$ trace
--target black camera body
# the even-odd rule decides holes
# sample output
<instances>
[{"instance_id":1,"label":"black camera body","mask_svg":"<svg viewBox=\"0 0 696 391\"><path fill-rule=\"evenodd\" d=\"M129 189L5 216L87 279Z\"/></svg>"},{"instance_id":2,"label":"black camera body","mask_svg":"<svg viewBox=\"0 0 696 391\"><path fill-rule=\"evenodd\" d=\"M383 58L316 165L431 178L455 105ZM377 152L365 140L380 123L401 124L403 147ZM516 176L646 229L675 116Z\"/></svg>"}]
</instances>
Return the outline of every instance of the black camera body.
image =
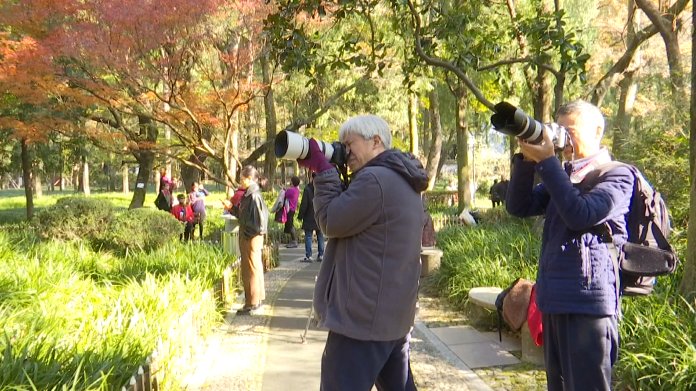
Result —
<instances>
[{"instance_id":1,"label":"black camera body","mask_svg":"<svg viewBox=\"0 0 696 391\"><path fill-rule=\"evenodd\" d=\"M297 133L283 130L277 134L274 141L274 149L276 157L288 160L304 159L310 157L309 144L309 139ZM320 149L326 158L332 163L338 165L343 165L347 164L347 153L345 145L337 141L330 143L318 140L317 141Z\"/></svg>"},{"instance_id":2,"label":"black camera body","mask_svg":"<svg viewBox=\"0 0 696 391\"><path fill-rule=\"evenodd\" d=\"M543 140L544 131L550 134L555 150L561 150L565 147L567 140L567 132L565 128L555 123L550 123L544 124L536 120L528 115L520 109L507 102L503 101L494 106L495 113L491 117L491 123L496 131L506 134L518 137L532 144L540 144Z\"/></svg>"}]
</instances>

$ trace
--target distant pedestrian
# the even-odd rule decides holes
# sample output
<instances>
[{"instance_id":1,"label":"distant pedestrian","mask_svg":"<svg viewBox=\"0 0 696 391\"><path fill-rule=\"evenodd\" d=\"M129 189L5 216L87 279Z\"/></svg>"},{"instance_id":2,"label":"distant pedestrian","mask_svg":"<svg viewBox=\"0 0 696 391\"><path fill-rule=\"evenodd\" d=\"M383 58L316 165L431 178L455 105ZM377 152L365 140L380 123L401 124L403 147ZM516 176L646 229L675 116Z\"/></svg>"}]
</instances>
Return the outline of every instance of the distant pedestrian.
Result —
<instances>
[{"instance_id":1,"label":"distant pedestrian","mask_svg":"<svg viewBox=\"0 0 696 391\"><path fill-rule=\"evenodd\" d=\"M296 176L291 177L291 185L285 192L284 198L288 205L287 217L284 228L284 233L290 235L290 242L285 246L288 248L294 248L298 246L297 241L297 236L294 224L294 219L297 209L300 191L299 189L300 179Z\"/></svg>"},{"instance_id":2,"label":"distant pedestrian","mask_svg":"<svg viewBox=\"0 0 696 391\"><path fill-rule=\"evenodd\" d=\"M246 190L240 201L238 216L239 222L239 246L241 254L241 268L245 297L245 302L243 308L237 311L237 315L247 315L261 308L265 295L265 286L263 269L262 254L264 243L264 236L267 232L268 210L262 197L258 183L258 171L252 166L246 166L241 170L240 186Z\"/></svg>"},{"instance_id":3,"label":"distant pedestrian","mask_svg":"<svg viewBox=\"0 0 696 391\"><path fill-rule=\"evenodd\" d=\"M497 205L501 205L505 202L509 181L502 178L500 182L496 179L490 189L490 198L494 209Z\"/></svg>"},{"instance_id":4,"label":"distant pedestrian","mask_svg":"<svg viewBox=\"0 0 696 391\"><path fill-rule=\"evenodd\" d=\"M313 233L316 233L318 249L316 261L321 262L323 258L324 248L324 236L319 228L315 218L314 205L313 201L314 195L314 187L313 180L316 174L312 172L310 181L305 187L303 191L302 198L298 212L298 217L302 222L302 226L305 236L305 255L304 262L312 262L312 243Z\"/></svg>"},{"instance_id":5,"label":"distant pedestrian","mask_svg":"<svg viewBox=\"0 0 696 391\"><path fill-rule=\"evenodd\" d=\"M202 240L203 238L204 223L206 219L205 198L209 193L202 185L194 181L191 186L191 190L189 193L189 202L194 213L192 240L195 236L195 227L198 226L199 230L199 239Z\"/></svg>"},{"instance_id":6,"label":"distant pedestrian","mask_svg":"<svg viewBox=\"0 0 696 391\"><path fill-rule=\"evenodd\" d=\"M157 196L155 200L155 205L158 209L163 211L170 212L173 204L172 193L174 189L174 183L167 175L166 169L162 168L160 171L160 176L159 191Z\"/></svg>"},{"instance_id":7,"label":"distant pedestrian","mask_svg":"<svg viewBox=\"0 0 696 391\"><path fill-rule=\"evenodd\" d=\"M178 203L172 207L171 213L184 225L184 230L183 234L180 234L180 240L187 241L191 240L192 236L194 215L192 208L188 202L187 197L183 194L179 194L177 197Z\"/></svg>"}]
</instances>

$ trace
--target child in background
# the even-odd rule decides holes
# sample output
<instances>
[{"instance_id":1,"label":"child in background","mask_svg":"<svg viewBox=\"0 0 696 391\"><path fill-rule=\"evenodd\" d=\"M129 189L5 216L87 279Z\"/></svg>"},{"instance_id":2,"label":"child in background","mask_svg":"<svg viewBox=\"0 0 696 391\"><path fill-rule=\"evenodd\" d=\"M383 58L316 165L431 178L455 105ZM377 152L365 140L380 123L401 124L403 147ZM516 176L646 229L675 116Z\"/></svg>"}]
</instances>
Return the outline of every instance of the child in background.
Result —
<instances>
[{"instance_id":1,"label":"child in background","mask_svg":"<svg viewBox=\"0 0 696 391\"><path fill-rule=\"evenodd\" d=\"M194 214L190 204L189 203L187 197L183 194L177 195L178 204L172 207L171 212L179 221L183 222L185 227L183 235L184 236L180 235L180 240L188 241L192 239Z\"/></svg>"}]
</instances>

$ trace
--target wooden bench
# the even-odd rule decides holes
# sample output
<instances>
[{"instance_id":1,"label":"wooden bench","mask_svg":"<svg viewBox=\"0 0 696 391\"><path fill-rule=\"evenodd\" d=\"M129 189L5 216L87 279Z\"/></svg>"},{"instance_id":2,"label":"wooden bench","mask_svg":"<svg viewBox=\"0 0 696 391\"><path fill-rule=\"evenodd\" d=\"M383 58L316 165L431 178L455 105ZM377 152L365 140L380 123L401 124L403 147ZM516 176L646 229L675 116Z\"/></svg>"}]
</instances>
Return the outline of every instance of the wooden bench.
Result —
<instances>
[{"instance_id":1,"label":"wooden bench","mask_svg":"<svg viewBox=\"0 0 696 391\"><path fill-rule=\"evenodd\" d=\"M526 320L521 327L520 331L521 353L521 360L527 362L542 366L544 365L543 349L535 344L531 337ZM492 311L496 311L495 301L498 295L504 289L497 287L476 287L469 290L469 302L484 309Z\"/></svg>"}]
</instances>

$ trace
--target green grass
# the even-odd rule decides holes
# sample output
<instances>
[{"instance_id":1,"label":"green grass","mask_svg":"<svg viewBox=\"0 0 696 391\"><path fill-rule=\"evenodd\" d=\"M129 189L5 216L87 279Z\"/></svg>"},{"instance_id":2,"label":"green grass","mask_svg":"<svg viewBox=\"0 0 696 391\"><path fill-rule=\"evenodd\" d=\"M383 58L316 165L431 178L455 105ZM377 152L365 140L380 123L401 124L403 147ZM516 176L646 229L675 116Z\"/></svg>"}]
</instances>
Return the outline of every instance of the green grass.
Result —
<instances>
[{"instance_id":1,"label":"green grass","mask_svg":"<svg viewBox=\"0 0 696 391\"><path fill-rule=\"evenodd\" d=\"M536 261L540 246L539 235L535 232L531 221L510 218L502 219L500 211L490 210L481 215L485 222L474 227L457 226L441 231L437 237L438 247L443 248L444 254L440 270L436 278L440 291L456 305L462 308L468 297L468 289L479 286L494 286L505 287L520 276L534 281L536 273Z\"/></svg>"},{"instance_id":2,"label":"green grass","mask_svg":"<svg viewBox=\"0 0 696 391\"><path fill-rule=\"evenodd\" d=\"M25 390L119 390L153 351L157 352L157 365L167 376L160 380L162 389L180 389L178 382L189 369L185 357L190 357L192 344L220 319L219 304L212 295L212 289L224 270L233 260L214 244L196 242L183 244L175 241L151 252L133 252L126 256L120 256L112 252L95 252L83 240L60 242L36 239L26 223L18 224L4 220L0 236L0 350L2 357L0 364L0 389ZM10 210L23 206L23 196L4 192L0 202L0 220ZM126 208L131 199L119 195L95 194L93 198L104 198L121 208ZM44 196L37 205L48 207L65 194ZM212 208L207 232L221 225L221 220Z\"/></svg>"},{"instance_id":3,"label":"green grass","mask_svg":"<svg viewBox=\"0 0 696 391\"><path fill-rule=\"evenodd\" d=\"M3 358L0 368L0 388L29 389L116 389L123 385L150 353L157 349L160 365L169 374L186 370L178 365L199 332L210 329L219 316L214 298L210 294L210 289L230 260L218 249L205 244L188 245L176 243L149 254L144 253L124 258L93 252L79 243L44 243L28 248L14 244L10 236L0 233L0 325L5 335L0 341ZM168 389L177 389L176 376L170 376L165 384Z\"/></svg>"}]
</instances>

